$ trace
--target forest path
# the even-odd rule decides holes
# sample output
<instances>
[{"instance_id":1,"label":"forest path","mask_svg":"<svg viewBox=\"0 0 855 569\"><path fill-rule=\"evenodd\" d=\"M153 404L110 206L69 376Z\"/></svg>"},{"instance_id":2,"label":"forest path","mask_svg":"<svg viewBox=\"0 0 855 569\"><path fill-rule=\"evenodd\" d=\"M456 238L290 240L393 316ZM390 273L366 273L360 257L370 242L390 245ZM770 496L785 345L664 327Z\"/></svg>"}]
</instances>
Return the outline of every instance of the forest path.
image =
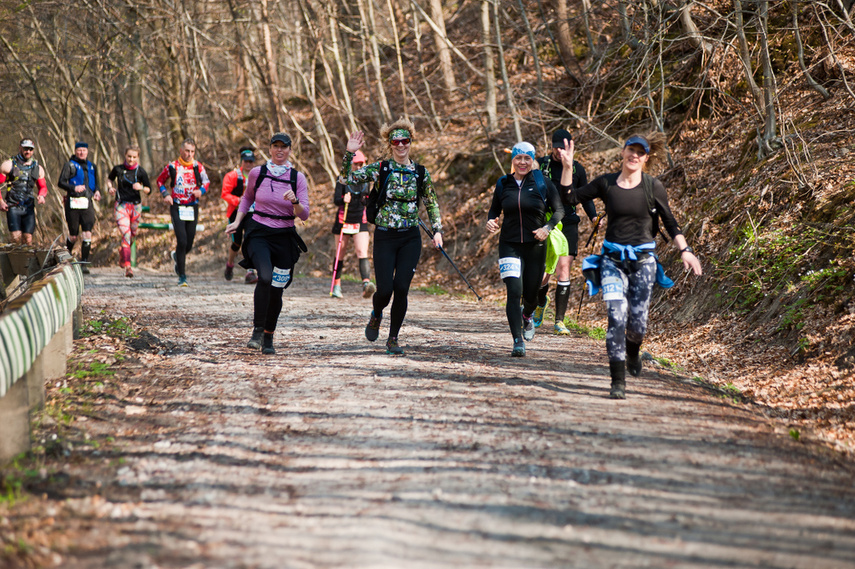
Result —
<instances>
[{"instance_id":1,"label":"forest path","mask_svg":"<svg viewBox=\"0 0 855 569\"><path fill-rule=\"evenodd\" d=\"M115 441L100 450L80 450L67 468L73 488L52 506L58 532L68 532L63 568L132 567L302 568L557 567L783 567L826 568L855 567L855 494L853 465L819 448L792 441L786 430L747 405L736 405L678 376L645 368L641 378L629 378L627 400L611 401L604 343L576 335L561 339L540 328L524 359L512 358L504 308L498 304L413 291L400 340L408 354L400 359L384 354L385 322L378 343L367 343L362 332L371 308L355 283L345 283L343 300L328 298L328 282L301 277L287 290L273 357L245 348L251 326L252 287L213 276L190 275L190 288L176 288L174 276L142 271L126 280L117 269L95 269L86 279L86 319L127 317L145 333L130 343L106 396L92 396L92 419L75 423L96 440L109 436Z\"/></svg>"}]
</instances>

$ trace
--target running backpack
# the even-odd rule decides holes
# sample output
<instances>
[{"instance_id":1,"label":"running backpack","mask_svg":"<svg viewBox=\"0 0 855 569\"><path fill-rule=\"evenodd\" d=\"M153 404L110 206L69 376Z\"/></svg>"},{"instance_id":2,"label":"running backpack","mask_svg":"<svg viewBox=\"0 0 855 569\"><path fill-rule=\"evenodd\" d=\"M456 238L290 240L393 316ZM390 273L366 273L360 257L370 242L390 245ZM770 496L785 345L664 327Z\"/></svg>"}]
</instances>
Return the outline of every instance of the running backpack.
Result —
<instances>
[{"instance_id":1,"label":"running backpack","mask_svg":"<svg viewBox=\"0 0 855 569\"><path fill-rule=\"evenodd\" d=\"M195 188L200 188L202 179L198 162L194 161L193 165L193 169L195 184ZM176 169L173 163L169 163L168 165L171 187L174 188L176 183Z\"/></svg>"},{"instance_id":2,"label":"running backpack","mask_svg":"<svg viewBox=\"0 0 855 569\"><path fill-rule=\"evenodd\" d=\"M253 191L256 192L264 178L270 178L282 181L280 178L270 175L266 164L261 166L259 174L256 179L254 184ZM282 216L261 212L256 209L252 213L259 216L280 220L294 220L295 216ZM297 171L293 166L290 170L290 176L289 181L296 195L297 183Z\"/></svg>"},{"instance_id":3,"label":"running backpack","mask_svg":"<svg viewBox=\"0 0 855 569\"><path fill-rule=\"evenodd\" d=\"M382 161L379 174L378 179L369 193L365 207L366 218L369 223L375 224L377 214L387 200L386 189L386 183L391 170L389 161ZM426 171L424 167L416 162L417 194L415 200L403 200L395 198L388 198L394 201L417 202L417 207L423 191L423 186L426 175Z\"/></svg>"}]
</instances>

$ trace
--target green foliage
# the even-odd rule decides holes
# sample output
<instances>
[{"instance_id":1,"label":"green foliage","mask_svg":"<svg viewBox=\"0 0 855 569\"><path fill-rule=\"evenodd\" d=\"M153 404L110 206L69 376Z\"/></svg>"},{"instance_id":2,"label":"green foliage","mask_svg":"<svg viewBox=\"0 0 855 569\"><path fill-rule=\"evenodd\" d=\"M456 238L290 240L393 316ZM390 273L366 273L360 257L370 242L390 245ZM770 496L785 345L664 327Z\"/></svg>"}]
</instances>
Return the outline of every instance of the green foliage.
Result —
<instances>
[{"instance_id":1,"label":"green foliage","mask_svg":"<svg viewBox=\"0 0 855 569\"><path fill-rule=\"evenodd\" d=\"M84 324L81 334L83 336L99 335L104 334L124 339L137 337L127 317L121 317L113 321L106 319L91 319Z\"/></svg>"},{"instance_id":2,"label":"green foliage","mask_svg":"<svg viewBox=\"0 0 855 569\"><path fill-rule=\"evenodd\" d=\"M798 441L800 440L800 433L798 429L794 428L790 428L789 430L789 434L793 440Z\"/></svg>"},{"instance_id":3,"label":"green foliage","mask_svg":"<svg viewBox=\"0 0 855 569\"><path fill-rule=\"evenodd\" d=\"M566 316L564 322L569 329L580 333L596 340L605 340L606 334L606 330L601 327L587 327Z\"/></svg>"},{"instance_id":4,"label":"green foliage","mask_svg":"<svg viewBox=\"0 0 855 569\"><path fill-rule=\"evenodd\" d=\"M444 295L449 293L447 291L438 285L434 284L433 285L425 286L419 288L418 290L429 294L436 295Z\"/></svg>"}]
</instances>

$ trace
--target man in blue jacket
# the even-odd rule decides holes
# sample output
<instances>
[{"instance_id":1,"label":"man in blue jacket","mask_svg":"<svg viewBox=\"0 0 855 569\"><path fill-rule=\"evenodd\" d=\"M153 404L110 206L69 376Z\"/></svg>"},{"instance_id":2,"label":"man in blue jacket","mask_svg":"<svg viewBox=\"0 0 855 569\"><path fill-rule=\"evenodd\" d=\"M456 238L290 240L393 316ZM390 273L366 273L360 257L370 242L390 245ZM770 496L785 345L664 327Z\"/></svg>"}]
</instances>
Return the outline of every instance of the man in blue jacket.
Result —
<instances>
[{"instance_id":1,"label":"man in blue jacket","mask_svg":"<svg viewBox=\"0 0 855 569\"><path fill-rule=\"evenodd\" d=\"M69 252L72 252L79 234L82 238L81 253L82 273L89 273L88 261L91 248L92 229L95 222L95 214L93 200L100 201L101 195L98 187L97 172L96 166L88 160L89 149L87 142L76 142L74 154L63 167L57 185L65 191L64 206L69 235L66 243Z\"/></svg>"}]
</instances>

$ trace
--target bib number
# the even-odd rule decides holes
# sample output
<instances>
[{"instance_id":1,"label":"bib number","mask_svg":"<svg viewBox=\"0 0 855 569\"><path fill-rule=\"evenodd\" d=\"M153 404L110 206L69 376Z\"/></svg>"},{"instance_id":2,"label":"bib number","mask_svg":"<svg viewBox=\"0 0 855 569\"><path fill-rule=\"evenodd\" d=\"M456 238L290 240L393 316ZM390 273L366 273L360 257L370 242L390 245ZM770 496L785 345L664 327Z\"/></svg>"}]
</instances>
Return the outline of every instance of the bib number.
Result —
<instances>
[{"instance_id":1,"label":"bib number","mask_svg":"<svg viewBox=\"0 0 855 569\"><path fill-rule=\"evenodd\" d=\"M184 221L195 221L195 214L193 206L179 206L178 208L179 220Z\"/></svg>"},{"instance_id":2,"label":"bib number","mask_svg":"<svg viewBox=\"0 0 855 569\"><path fill-rule=\"evenodd\" d=\"M603 277L601 285L603 294L603 300L606 301L620 300L624 299L623 282L620 277L613 276L604 278Z\"/></svg>"},{"instance_id":3,"label":"bib number","mask_svg":"<svg viewBox=\"0 0 855 569\"><path fill-rule=\"evenodd\" d=\"M352 224L343 224L342 229L342 233L349 235L353 235L359 233L360 227L360 223L354 223Z\"/></svg>"},{"instance_id":4,"label":"bib number","mask_svg":"<svg viewBox=\"0 0 855 569\"><path fill-rule=\"evenodd\" d=\"M84 210L88 209L89 205L89 199L86 197L71 197L69 200L70 205L70 209L77 210Z\"/></svg>"},{"instance_id":5,"label":"bib number","mask_svg":"<svg viewBox=\"0 0 855 569\"><path fill-rule=\"evenodd\" d=\"M501 278L503 279L511 277L514 278L521 278L521 261L519 258L511 257L507 257L499 259L499 269Z\"/></svg>"},{"instance_id":6,"label":"bib number","mask_svg":"<svg viewBox=\"0 0 855 569\"><path fill-rule=\"evenodd\" d=\"M278 288L285 288L290 281L291 277L291 269L282 269L274 266L273 272L273 276L271 286Z\"/></svg>"}]
</instances>

